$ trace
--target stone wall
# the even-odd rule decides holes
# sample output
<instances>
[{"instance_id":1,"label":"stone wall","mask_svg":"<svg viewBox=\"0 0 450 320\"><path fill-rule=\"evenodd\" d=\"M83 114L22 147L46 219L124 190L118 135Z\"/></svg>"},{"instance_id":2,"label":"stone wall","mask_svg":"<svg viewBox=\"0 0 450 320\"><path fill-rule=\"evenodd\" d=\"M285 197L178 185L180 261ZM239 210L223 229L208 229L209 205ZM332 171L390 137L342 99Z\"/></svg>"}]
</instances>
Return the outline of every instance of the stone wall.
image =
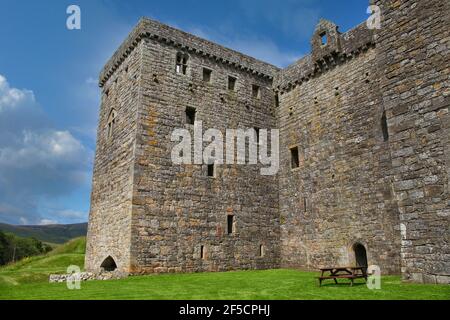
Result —
<instances>
[{"instance_id":1,"label":"stone wall","mask_svg":"<svg viewBox=\"0 0 450 320\"><path fill-rule=\"evenodd\" d=\"M400 213L400 221L403 230L401 251L402 261L402 272L404 279L418 282L449 283L450 273L449 217L450 209L449 186L449 161L450 49L450 2L446 0L412 1L376 1L383 11L382 27L378 34L378 53L376 66L382 74L380 80L380 89L389 124L391 154L394 178L393 186Z\"/></svg>"},{"instance_id":2,"label":"stone wall","mask_svg":"<svg viewBox=\"0 0 450 320\"><path fill-rule=\"evenodd\" d=\"M379 265L383 273L400 273L400 237L398 211L391 188L392 170L388 141L384 141L382 126L383 107L379 87L379 77L376 65L377 53L371 32L361 26L345 34L336 33L336 26L328 21L322 20L312 40L313 53L280 73L277 84L280 96L280 107L277 111L279 125L281 132L281 169L279 179L281 227L281 263L283 267L297 267L315 270L319 267L342 265L355 265L353 246L357 243L365 245L369 265ZM291 168L291 147L297 147L299 154L299 168ZM360 46L342 46L348 38L353 38ZM322 45L320 37L325 32L330 37L327 44ZM292 71L300 68L302 73Z\"/></svg>"},{"instance_id":3,"label":"stone wall","mask_svg":"<svg viewBox=\"0 0 450 320\"><path fill-rule=\"evenodd\" d=\"M109 255L113 258L119 270L128 271L130 263L131 227L131 218L134 159L134 152L136 136L137 111L139 103L139 89L138 82L141 76L140 72L141 68L140 50L136 50L131 53L114 74L103 86L97 137L97 144L91 196L91 206L88 229L85 267L88 271L98 272L102 263ZM108 137L108 119L113 108L117 114L112 134Z\"/></svg>"},{"instance_id":4,"label":"stone wall","mask_svg":"<svg viewBox=\"0 0 450 320\"><path fill-rule=\"evenodd\" d=\"M450 274L449 225L450 140L449 89L450 3L445 0L386 0L372 2L382 9L382 29L370 31L364 23L345 33L340 33L336 25L326 19L320 22L312 38L310 54L284 70L149 19L142 19L101 72L99 82L103 90L94 173L86 262L87 271L99 271L102 262L110 255L120 271L135 273L216 271L286 267L310 269L331 265L352 265L356 263L353 247L357 242L366 248L368 263L380 266L383 274L402 272L404 279L420 282L448 283ZM194 129L185 121L187 107L196 108L196 119L203 122L203 129L280 128L281 167L278 176L260 176L259 166L216 165L215 177L207 177L207 165L173 165L170 158L172 148L171 133L176 128ZM178 52L189 57L186 74L177 74L175 66ZM113 136L108 138L107 130L111 107L118 113ZM234 234L227 234L227 218L234 215ZM228 90L228 76L237 78L235 91ZM298 167L292 168L292 150L298 150ZM203 81L203 68L211 70L211 82ZM260 97L253 97L252 85L260 86Z\"/></svg>"},{"instance_id":5,"label":"stone wall","mask_svg":"<svg viewBox=\"0 0 450 320\"><path fill-rule=\"evenodd\" d=\"M176 57L180 47L153 39L144 39L142 55L143 65L141 86L142 98L139 113L133 198L132 239L131 253L132 257L132 273L169 272L221 271L237 269L263 269L277 267L279 262L278 196L276 176L266 177L260 175L259 166L242 166L216 165L216 177L208 177L206 165L174 165L171 160L171 151L176 142L171 142L172 131L176 128L186 128L193 132L193 126L186 124L186 107L196 108L196 120L203 122L203 132L210 128L219 129L225 135L225 129L276 128L274 112L274 96L271 89L272 81L267 77L251 73L207 56L185 51L190 55L186 75L175 73ZM234 234L227 234L227 215L235 215ZM203 81L203 67L212 70L211 81L207 83ZM237 79L234 91L228 90L228 75ZM252 98L252 85L260 86L260 98ZM259 257L259 247L264 245L264 256ZM200 257L201 245L204 251L204 259Z\"/></svg>"}]
</instances>

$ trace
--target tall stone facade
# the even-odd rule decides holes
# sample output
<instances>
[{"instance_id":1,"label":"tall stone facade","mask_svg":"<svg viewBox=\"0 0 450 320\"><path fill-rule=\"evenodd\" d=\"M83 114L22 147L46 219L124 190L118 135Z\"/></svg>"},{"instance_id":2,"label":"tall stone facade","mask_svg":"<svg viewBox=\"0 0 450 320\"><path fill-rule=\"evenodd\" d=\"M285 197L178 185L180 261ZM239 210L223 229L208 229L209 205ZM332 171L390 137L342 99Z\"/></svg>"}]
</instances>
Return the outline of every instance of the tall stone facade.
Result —
<instances>
[{"instance_id":1,"label":"tall stone facade","mask_svg":"<svg viewBox=\"0 0 450 320\"><path fill-rule=\"evenodd\" d=\"M103 90L98 132L86 258L86 270L114 269L135 274L147 273L221 271L241 269L298 268L314 270L321 266L352 265L359 262L362 246L368 265L379 265L384 274L402 273L404 279L419 282L450 283L449 221L450 139L450 33L450 6L447 0L411 1L373 1L381 10L381 29L370 30L365 23L343 34L331 21L321 20L311 40L312 53L284 70L149 19L142 19L104 68L100 76L100 86ZM170 154L176 142L170 140L175 128L195 129L190 123L195 115L195 121L202 121L203 132L210 128L220 129L278 128L280 132L280 169L277 175L262 176L259 165L174 165Z\"/></svg>"}]
</instances>

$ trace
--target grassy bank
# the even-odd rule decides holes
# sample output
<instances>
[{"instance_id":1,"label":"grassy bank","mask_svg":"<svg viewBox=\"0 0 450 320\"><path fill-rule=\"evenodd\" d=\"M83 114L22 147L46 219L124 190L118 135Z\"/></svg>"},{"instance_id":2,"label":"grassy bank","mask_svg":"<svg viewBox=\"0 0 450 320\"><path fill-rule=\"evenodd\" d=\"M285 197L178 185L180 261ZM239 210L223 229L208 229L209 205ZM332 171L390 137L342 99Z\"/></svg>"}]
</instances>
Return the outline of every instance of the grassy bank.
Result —
<instances>
[{"instance_id":1,"label":"grassy bank","mask_svg":"<svg viewBox=\"0 0 450 320\"><path fill-rule=\"evenodd\" d=\"M369 290L363 281L359 281L354 287L350 287L347 282L337 285L330 282L322 287L317 286L316 273L288 270L246 271L219 273L177 274L142 276L113 281L98 281L82 282L80 290L68 290L65 283L51 284L47 282L49 273L63 273L69 265L83 266L85 239L79 238L59 247L47 255L39 257L34 257L6 267L0 268L0 299L236 299L240 300L255 299L269 300L274 299L298 299L303 300L326 299L381 299L385 300L400 299L450 299L450 286L407 284L401 282L400 277L394 276L382 277L382 290Z\"/></svg>"}]
</instances>

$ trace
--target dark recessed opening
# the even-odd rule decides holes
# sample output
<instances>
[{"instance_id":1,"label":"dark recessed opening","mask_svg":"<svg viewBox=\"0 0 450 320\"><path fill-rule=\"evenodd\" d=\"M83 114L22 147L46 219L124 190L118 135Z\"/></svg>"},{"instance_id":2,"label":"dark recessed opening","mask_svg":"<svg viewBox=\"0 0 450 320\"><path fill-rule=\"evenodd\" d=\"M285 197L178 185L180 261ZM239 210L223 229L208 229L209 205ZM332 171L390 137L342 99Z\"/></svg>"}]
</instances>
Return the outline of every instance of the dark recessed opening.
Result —
<instances>
[{"instance_id":1,"label":"dark recessed opening","mask_svg":"<svg viewBox=\"0 0 450 320\"><path fill-rule=\"evenodd\" d=\"M389 136L387 120L386 113L384 110L381 120L381 124L383 136L383 138L385 142L389 140Z\"/></svg>"},{"instance_id":2,"label":"dark recessed opening","mask_svg":"<svg viewBox=\"0 0 450 320\"><path fill-rule=\"evenodd\" d=\"M102 263L100 267L105 271L109 271L110 272L115 270L116 268L117 270L117 266L114 260L111 256L108 256Z\"/></svg>"},{"instance_id":3,"label":"dark recessed opening","mask_svg":"<svg viewBox=\"0 0 450 320\"><path fill-rule=\"evenodd\" d=\"M368 265L366 248L362 244L358 243L353 244L353 248L355 256L355 262L357 267L367 267Z\"/></svg>"},{"instance_id":4,"label":"dark recessed opening","mask_svg":"<svg viewBox=\"0 0 450 320\"><path fill-rule=\"evenodd\" d=\"M211 70L207 68L203 68L203 81L206 82L210 82L211 80L212 70Z\"/></svg>"},{"instance_id":5,"label":"dark recessed opening","mask_svg":"<svg viewBox=\"0 0 450 320\"><path fill-rule=\"evenodd\" d=\"M291 167L292 169L299 168L300 165L299 160L299 151L298 147L295 147L290 149L291 157Z\"/></svg>"},{"instance_id":6,"label":"dark recessed opening","mask_svg":"<svg viewBox=\"0 0 450 320\"><path fill-rule=\"evenodd\" d=\"M215 177L215 165L213 164L208 164L207 167L207 173L208 177Z\"/></svg>"},{"instance_id":7,"label":"dark recessed opening","mask_svg":"<svg viewBox=\"0 0 450 320\"><path fill-rule=\"evenodd\" d=\"M259 255L260 257L264 257L265 252L264 251L264 245L260 245L259 248Z\"/></svg>"},{"instance_id":8,"label":"dark recessed opening","mask_svg":"<svg viewBox=\"0 0 450 320\"><path fill-rule=\"evenodd\" d=\"M233 234L234 230L233 231L234 223L234 216L232 215L228 215L227 218L227 233L230 234L228 235Z\"/></svg>"},{"instance_id":9,"label":"dark recessed opening","mask_svg":"<svg viewBox=\"0 0 450 320\"><path fill-rule=\"evenodd\" d=\"M192 107L187 107L186 110L186 123L192 125L196 124L195 123L196 115L196 109Z\"/></svg>"},{"instance_id":10,"label":"dark recessed opening","mask_svg":"<svg viewBox=\"0 0 450 320\"><path fill-rule=\"evenodd\" d=\"M253 98L260 98L260 87L257 85L252 85L252 94Z\"/></svg>"},{"instance_id":11,"label":"dark recessed opening","mask_svg":"<svg viewBox=\"0 0 450 320\"><path fill-rule=\"evenodd\" d=\"M181 52L180 51L177 55L176 60L176 72L180 74L186 74L187 71L188 55Z\"/></svg>"},{"instance_id":12,"label":"dark recessed opening","mask_svg":"<svg viewBox=\"0 0 450 320\"><path fill-rule=\"evenodd\" d=\"M233 91L235 91L236 83L237 79L235 77L229 76L228 79L228 90Z\"/></svg>"},{"instance_id":13,"label":"dark recessed opening","mask_svg":"<svg viewBox=\"0 0 450 320\"><path fill-rule=\"evenodd\" d=\"M275 107L278 108L279 106L279 96L277 93L275 96Z\"/></svg>"},{"instance_id":14,"label":"dark recessed opening","mask_svg":"<svg viewBox=\"0 0 450 320\"><path fill-rule=\"evenodd\" d=\"M201 245L200 250L200 257L202 260L205 259L205 252L204 247L205 246Z\"/></svg>"}]
</instances>

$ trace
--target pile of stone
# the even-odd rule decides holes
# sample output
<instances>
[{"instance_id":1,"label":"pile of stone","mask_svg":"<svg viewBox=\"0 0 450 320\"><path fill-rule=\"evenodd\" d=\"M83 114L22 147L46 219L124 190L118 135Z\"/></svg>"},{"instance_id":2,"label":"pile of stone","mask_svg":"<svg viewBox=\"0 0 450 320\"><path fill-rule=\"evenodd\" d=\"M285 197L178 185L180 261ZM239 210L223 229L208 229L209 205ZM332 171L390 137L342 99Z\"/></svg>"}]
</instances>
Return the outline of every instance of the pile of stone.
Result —
<instances>
[{"instance_id":1,"label":"pile of stone","mask_svg":"<svg viewBox=\"0 0 450 320\"><path fill-rule=\"evenodd\" d=\"M49 283L60 283L68 281L66 280L73 281L79 279L80 281L99 280L115 280L124 278L128 276L128 274L123 272L118 271L106 272L108 271L103 271L99 273L84 272L69 274L51 274L49 277Z\"/></svg>"}]
</instances>

